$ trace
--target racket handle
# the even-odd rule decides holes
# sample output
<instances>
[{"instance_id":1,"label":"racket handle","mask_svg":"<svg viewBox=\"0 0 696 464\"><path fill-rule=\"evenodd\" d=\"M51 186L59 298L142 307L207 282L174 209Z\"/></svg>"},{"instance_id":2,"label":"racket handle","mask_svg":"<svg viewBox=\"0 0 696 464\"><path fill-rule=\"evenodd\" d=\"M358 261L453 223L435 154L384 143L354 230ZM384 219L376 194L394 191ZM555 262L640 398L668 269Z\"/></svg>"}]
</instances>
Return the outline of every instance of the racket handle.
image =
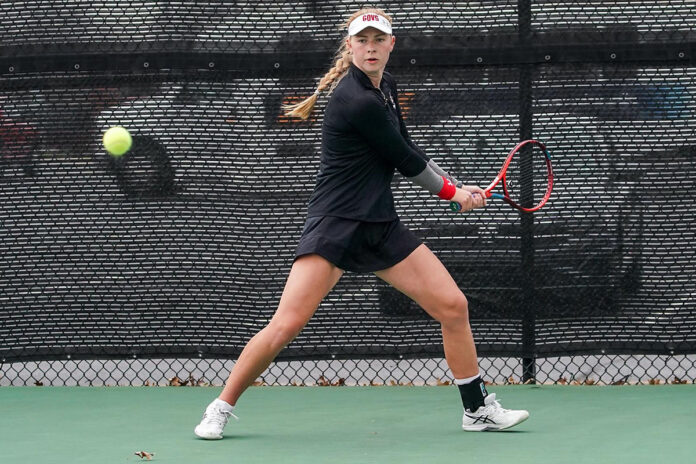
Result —
<instances>
[{"instance_id":1,"label":"racket handle","mask_svg":"<svg viewBox=\"0 0 696 464\"><path fill-rule=\"evenodd\" d=\"M451 201L449 205L449 207L450 211L454 212L458 212L462 209L461 205L457 202L453 201ZM486 197L501 198L502 200L503 196L502 195L494 193L490 193L486 192ZM472 196L474 196L474 193L472 193Z\"/></svg>"}]
</instances>

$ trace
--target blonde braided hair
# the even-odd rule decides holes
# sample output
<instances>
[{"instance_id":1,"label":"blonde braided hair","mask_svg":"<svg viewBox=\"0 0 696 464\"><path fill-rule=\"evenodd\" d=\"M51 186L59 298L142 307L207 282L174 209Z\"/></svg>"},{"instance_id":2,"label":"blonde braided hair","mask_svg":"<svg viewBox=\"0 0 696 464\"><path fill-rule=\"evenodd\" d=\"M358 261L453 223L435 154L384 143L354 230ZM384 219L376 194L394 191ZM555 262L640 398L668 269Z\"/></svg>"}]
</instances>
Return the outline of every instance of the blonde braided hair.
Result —
<instances>
[{"instance_id":1,"label":"blonde braided hair","mask_svg":"<svg viewBox=\"0 0 696 464\"><path fill-rule=\"evenodd\" d=\"M296 104L290 105L282 105L286 116L294 117L298 117L302 119L307 119L313 110L319 94L324 91L331 92L338 84L348 70L352 61L352 55L346 44L346 40L342 40L341 46L338 50L334 58L335 62L334 66L322 77L313 95ZM353 13L343 26L347 29L350 23L359 16L366 14L377 14L383 16L391 23L393 19L381 9L375 8L364 8Z\"/></svg>"}]
</instances>

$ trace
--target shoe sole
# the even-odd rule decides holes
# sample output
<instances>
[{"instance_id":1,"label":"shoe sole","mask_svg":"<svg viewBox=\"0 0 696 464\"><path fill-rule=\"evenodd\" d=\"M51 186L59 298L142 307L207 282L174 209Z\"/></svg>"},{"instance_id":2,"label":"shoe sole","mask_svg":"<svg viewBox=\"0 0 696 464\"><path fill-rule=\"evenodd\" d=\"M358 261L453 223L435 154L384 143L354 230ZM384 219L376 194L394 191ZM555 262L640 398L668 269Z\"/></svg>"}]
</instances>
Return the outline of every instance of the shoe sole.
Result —
<instances>
[{"instance_id":1,"label":"shoe sole","mask_svg":"<svg viewBox=\"0 0 696 464\"><path fill-rule=\"evenodd\" d=\"M198 438L206 440L219 440L223 438L223 436L221 436L223 435L210 437L211 436L205 436L201 435L194 430L194 433Z\"/></svg>"}]
</instances>

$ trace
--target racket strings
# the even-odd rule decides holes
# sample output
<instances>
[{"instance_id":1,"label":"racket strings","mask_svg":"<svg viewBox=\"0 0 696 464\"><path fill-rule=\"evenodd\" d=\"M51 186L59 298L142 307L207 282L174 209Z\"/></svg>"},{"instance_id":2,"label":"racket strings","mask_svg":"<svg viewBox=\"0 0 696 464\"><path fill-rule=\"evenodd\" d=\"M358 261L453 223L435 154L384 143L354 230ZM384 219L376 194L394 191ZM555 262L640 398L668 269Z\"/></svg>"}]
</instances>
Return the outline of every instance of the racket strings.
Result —
<instances>
[{"instance_id":1,"label":"racket strings","mask_svg":"<svg viewBox=\"0 0 696 464\"><path fill-rule=\"evenodd\" d=\"M507 170L505 178L505 187L507 190L507 195L516 203L525 207L531 207L540 203L546 194L548 187L549 176L545 153L539 146L526 146L514 155Z\"/></svg>"}]
</instances>

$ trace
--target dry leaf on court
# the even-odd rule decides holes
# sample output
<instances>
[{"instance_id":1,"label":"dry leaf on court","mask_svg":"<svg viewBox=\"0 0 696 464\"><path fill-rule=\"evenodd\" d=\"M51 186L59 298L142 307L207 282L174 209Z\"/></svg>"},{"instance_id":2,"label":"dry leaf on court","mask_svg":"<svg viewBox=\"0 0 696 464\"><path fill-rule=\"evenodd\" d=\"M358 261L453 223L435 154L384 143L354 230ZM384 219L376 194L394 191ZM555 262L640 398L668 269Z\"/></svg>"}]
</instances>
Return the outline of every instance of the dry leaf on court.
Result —
<instances>
[{"instance_id":1,"label":"dry leaf on court","mask_svg":"<svg viewBox=\"0 0 696 464\"><path fill-rule=\"evenodd\" d=\"M145 451L140 451L133 453L143 459L151 460L154 455L154 453L152 453Z\"/></svg>"}]
</instances>

